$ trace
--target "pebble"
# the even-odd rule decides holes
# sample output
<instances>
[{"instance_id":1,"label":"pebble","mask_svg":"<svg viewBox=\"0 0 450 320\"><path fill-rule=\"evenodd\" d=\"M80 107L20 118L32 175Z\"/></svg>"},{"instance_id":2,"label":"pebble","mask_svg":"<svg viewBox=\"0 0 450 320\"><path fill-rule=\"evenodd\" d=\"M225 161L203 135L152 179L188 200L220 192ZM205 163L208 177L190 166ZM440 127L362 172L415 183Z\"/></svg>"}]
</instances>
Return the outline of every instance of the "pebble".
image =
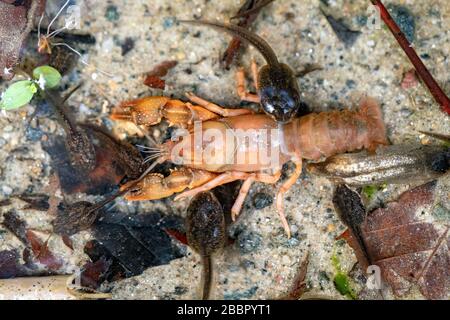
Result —
<instances>
[{"instance_id":1,"label":"pebble","mask_svg":"<svg viewBox=\"0 0 450 320\"><path fill-rule=\"evenodd\" d=\"M282 264L286 266L291 264L291 260L289 256L285 255L284 255L281 260Z\"/></svg>"},{"instance_id":2,"label":"pebble","mask_svg":"<svg viewBox=\"0 0 450 320\"><path fill-rule=\"evenodd\" d=\"M273 203L273 198L271 195L261 192L254 194L253 201L254 207L258 210L262 209L269 206Z\"/></svg>"},{"instance_id":3,"label":"pebble","mask_svg":"<svg viewBox=\"0 0 450 320\"><path fill-rule=\"evenodd\" d=\"M409 42L412 43L415 37L415 19L413 15L409 9L403 6L397 5L391 5L387 7L391 15L405 35Z\"/></svg>"},{"instance_id":4,"label":"pebble","mask_svg":"<svg viewBox=\"0 0 450 320\"><path fill-rule=\"evenodd\" d=\"M258 289L257 285L247 290L243 291L238 291L228 292L224 293L224 300L235 300L248 299L252 297L256 292Z\"/></svg>"},{"instance_id":5,"label":"pebble","mask_svg":"<svg viewBox=\"0 0 450 320\"><path fill-rule=\"evenodd\" d=\"M262 238L259 234L252 232L247 232L245 231L238 235L238 241L240 252L243 254L247 254L252 252L256 250L260 247L262 242Z\"/></svg>"},{"instance_id":6,"label":"pebble","mask_svg":"<svg viewBox=\"0 0 450 320\"><path fill-rule=\"evenodd\" d=\"M165 19L164 17L163 24L163 28L166 29L167 29L173 26L174 22L175 22L175 18L173 17L166 17Z\"/></svg>"},{"instance_id":7,"label":"pebble","mask_svg":"<svg viewBox=\"0 0 450 320\"><path fill-rule=\"evenodd\" d=\"M7 186L2 186L2 191L4 194L4 195L8 196L12 194L13 190L11 187Z\"/></svg>"},{"instance_id":8,"label":"pebble","mask_svg":"<svg viewBox=\"0 0 450 320\"><path fill-rule=\"evenodd\" d=\"M106 8L105 17L106 19L111 22L119 20L120 16L120 14L116 6L112 5L110 5Z\"/></svg>"},{"instance_id":9,"label":"pebble","mask_svg":"<svg viewBox=\"0 0 450 320\"><path fill-rule=\"evenodd\" d=\"M114 42L112 37L110 37L103 41L102 46L102 51L106 53L110 53L114 46Z\"/></svg>"},{"instance_id":10,"label":"pebble","mask_svg":"<svg viewBox=\"0 0 450 320\"><path fill-rule=\"evenodd\" d=\"M26 138L27 140L35 142L41 140L41 139L44 134L40 129L31 127L28 127L26 131Z\"/></svg>"}]
</instances>

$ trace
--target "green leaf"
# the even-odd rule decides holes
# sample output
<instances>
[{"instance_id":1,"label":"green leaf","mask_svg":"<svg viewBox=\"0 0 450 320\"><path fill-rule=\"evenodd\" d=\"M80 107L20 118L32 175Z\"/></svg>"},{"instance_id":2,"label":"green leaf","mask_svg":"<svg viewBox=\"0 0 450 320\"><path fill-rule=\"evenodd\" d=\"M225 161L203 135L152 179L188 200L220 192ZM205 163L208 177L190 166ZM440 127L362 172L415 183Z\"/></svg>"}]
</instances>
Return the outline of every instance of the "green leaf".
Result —
<instances>
[{"instance_id":1,"label":"green leaf","mask_svg":"<svg viewBox=\"0 0 450 320\"><path fill-rule=\"evenodd\" d=\"M371 200L378 191L378 187L377 186L369 185L364 187L363 187L362 191L369 200Z\"/></svg>"},{"instance_id":2,"label":"green leaf","mask_svg":"<svg viewBox=\"0 0 450 320\"><path fill-rule=\"evenodd\" d=\"M347 275L343 273L337 273L333 280L335 287L341 294L346 296L351 299L356 299L356 296L350 286L349 280Z\"/></svg>"},{"instance_id":3,"label":"green leaf","mask_svg":"<svg viewBox=\"0 0 450 320\"><path fill-rule=\"evenodd\" d=\"M15 109L23 106L29 103L33 97L34 94L37 90L36 85L33 81L29 80L23 80L14 83L10 86L7 89L4 93L2 99L0 103L0 108L7 110Z\"/></svg>"},{"instance_id":4,"label":"green leaf","mask_svg":"<svg viewBox=\"0 0 450 320\"><path fill-rule=\"evenodd\" d=\"M46 89L53 88L59 85L62 76L61 75L58 70L50 66L42 66L35 68L33 71L33 76L36 80L40 80L42 76L45 82L45 87Z\"/></svg>"}]
</instances>

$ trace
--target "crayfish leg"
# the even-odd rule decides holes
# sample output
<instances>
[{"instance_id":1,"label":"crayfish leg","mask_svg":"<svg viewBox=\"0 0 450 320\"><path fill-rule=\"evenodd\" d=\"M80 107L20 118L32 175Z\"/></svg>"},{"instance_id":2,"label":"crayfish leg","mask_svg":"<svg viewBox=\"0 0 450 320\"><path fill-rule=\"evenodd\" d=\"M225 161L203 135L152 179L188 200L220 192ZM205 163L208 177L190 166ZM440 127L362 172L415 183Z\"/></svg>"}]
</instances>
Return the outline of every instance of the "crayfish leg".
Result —
<instances>
[{"instance_id":1,"label":"crayfish leg","mask_svg":"<svg viewBox=\"0 0 450 320\"><path fill-rule=\"evenodd\" d=\"M208 191L216 187L233 181L246 179L251 174L246 172L234 171L230 171L220 174L209 181L191 190L186 191L180 194L175 197L175 201L188 197L192 197L201 192Z\"/></svg>"},{"instance_id":2,"label":"crayfish leg","mask_svg":"<svg viewBox=\"0 0 450 320\"><path fill-rule=\"evenodd\" d=\"M260 103L260 99L258 95L256 94L251 93L247 91L245 81L245 72L244 70L241 66L236 73L236 82L237 88L236 86L237 93L241 100L244 101L252 102L256 103ZM256 88L258 89L259 86L257 82L257 73L258 75L256 63L252 64L252 71Z\"/></svg>"},{"instance_id":3,"label":"crayfish leg","mask_svg":"<svg viewBox=\"0 0 450 320\"><path fill-rule=\"evenodd\" d=\"M237 198L236 198L235 202L232 207L231 212L231 216L233 221L235 221L241 210L244 203L246 197L250 189L251 185L254 181L257 181L270 184L275 184L279 179L281 175L281 170L279 170L273 174L258 173L250 175L244 182L242 185Z\"/></svg>"},{"instance_id":4,"label":"crayfish leg","mask_svg":"<svg viewBox=\"0 0 450 320\"><path fill-rule=\"evenodd\" d=\"M242 108L224 108L197 96L190 92L188 92L184 95L191 101L199 105L208 111L221 116L224 117L230 117L244 115L254 113L251 110ZM209 119L204 119L206 120L201 120L204 121Z\"/></svg>"},{"instance_id":5,"label":"crayfish leg","mask_svg":"<svg viewBox=\"0 0 450 320\"><path fill-rule=\"evenodd\" d=\"M299 157L299 159L292 159L295 165L295 169L293 174L286 180L280 188L278 192L276 197L276 201L277 211L288 238L290 238L291 234L289 225L284 214L283 196L295 183L300 176L302 172L302 161Z\"/></svg>"},{"instance_id":6,"label":"crayfish leg","mask_svg":"<svg viewBox=\"0 0 450 320\"><path fill-rule=\"evenodd\" d=\"M190 189L204 184L217 176L218 174L203 170L191 169L182 167L182 168L172 171L169 176L165 177L162 174L154 173L149 174L130 189L124 197L127 200L131 201L148 200L152 200L165 198L189 188ZM131 181L121 186L121 191L126 189L135 181Z\"/></svg>"}]
</instances>

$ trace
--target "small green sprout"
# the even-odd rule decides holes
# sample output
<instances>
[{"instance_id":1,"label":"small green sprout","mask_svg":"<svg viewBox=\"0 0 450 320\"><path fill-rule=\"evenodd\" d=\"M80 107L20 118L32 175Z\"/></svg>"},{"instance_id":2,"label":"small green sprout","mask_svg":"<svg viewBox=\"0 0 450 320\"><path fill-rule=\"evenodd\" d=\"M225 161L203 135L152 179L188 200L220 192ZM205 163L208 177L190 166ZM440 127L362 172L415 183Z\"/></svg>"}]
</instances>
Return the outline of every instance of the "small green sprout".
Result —
<instances>
[{"instance_id":1,"label":"small green sprout","mask_svg":"<svg viewBox=\"0 0 450 320\"><path fill-rule=\"evenodd\" d=\"M55 68L48 66L41 66L33 69L33 79L17 81L7 88L5 92L2 94L2 98L0 102L0 108L6 110L11 110L19 108L29 103L40 87L43 90L53 88L59 85L61 78L61 74Z\"/></svg>"},{"instance_id":2,"label":"small green sprout","mask_svg":"<svg viewBox=\"0 0 450 320\"><path fill-rule=\"evenodd\" d=\"M333 282L337 291L341 294L345 296L350 299L354 300L358 299L354 291L351 287L350 281L348 275L343 272L341 266L339 258L337 253L335 252L331 258L332 263L336 271L336 273L333 279Z\"/></svg>"},{"instance_id":3,"label":"small green sprout","mask_svg":"<svg viewBox=\"0 0 450 320\"><path fill-rule=\"evenodd\" d=\"M362 193L366 196L368 200L372 200L378 191L380 191L386 188L387 186L387 184L383 184L378 186L376 185L369 185L362 188Z\"/></svg>"},{"instance_id":4,"label":"small green sprout","mask_svg":"<svg viewBox=\"0 0 450 320\"><path fill-rule=\"evenodd\" d=\"M34 69L33 72L33 78L39 81L39 82L43 81L40 79L43 79L45 89L48 89L53 88L59 85L61 78L61 74L54 68L50 66L44 65L46 66L41 66Z\"/></svg>"},{"instance_id":5,"label":"small green sprout","mask_svg":"<svg viewBox=\"0 0 450 320\"><path fill-rule=\"evenodd\" d=\"M37 91L36 85L33 81L29 80L24 80L13 83L2 95L2 99L0 103L0 106L2 109L9 110L15 109L23 106L30 102L34 95Z\"/></svg>"}]
</instances>

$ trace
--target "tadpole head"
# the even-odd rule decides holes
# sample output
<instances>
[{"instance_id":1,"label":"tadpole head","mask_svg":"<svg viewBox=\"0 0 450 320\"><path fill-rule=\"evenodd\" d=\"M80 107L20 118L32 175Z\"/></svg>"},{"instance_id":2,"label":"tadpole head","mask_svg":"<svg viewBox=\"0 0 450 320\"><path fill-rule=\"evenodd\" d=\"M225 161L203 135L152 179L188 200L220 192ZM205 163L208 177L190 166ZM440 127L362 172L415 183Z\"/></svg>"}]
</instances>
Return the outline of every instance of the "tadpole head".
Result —
<instances>
[{"instance_id":1,"label":"tadpole head","mask_svg":"<svg viewBox=\"0 0 450 320\"><path fill-rule=\"evenodd\" d=\"M187 211L186 231L187 239L189 246L199 253L204 256L208 256L224 246L226 240L225 223L224 215L221 204L211 192L203 192L195 196L191 201Z\"/></svg>"},{"instance_id":2,"label":"tadpole head","mask_svg":"<svg viewBox=\"0 0 450 320\"><path fill-rule=\"evenodd\" d=\"M259 94L261 102L261 105L265 113L272 117L277 121L285 124L294 118L301 104L299 87L294 73L286 64L279 64L277 67L267 65L261 68L259 75Z\"/></svg>"}]
</instances>

